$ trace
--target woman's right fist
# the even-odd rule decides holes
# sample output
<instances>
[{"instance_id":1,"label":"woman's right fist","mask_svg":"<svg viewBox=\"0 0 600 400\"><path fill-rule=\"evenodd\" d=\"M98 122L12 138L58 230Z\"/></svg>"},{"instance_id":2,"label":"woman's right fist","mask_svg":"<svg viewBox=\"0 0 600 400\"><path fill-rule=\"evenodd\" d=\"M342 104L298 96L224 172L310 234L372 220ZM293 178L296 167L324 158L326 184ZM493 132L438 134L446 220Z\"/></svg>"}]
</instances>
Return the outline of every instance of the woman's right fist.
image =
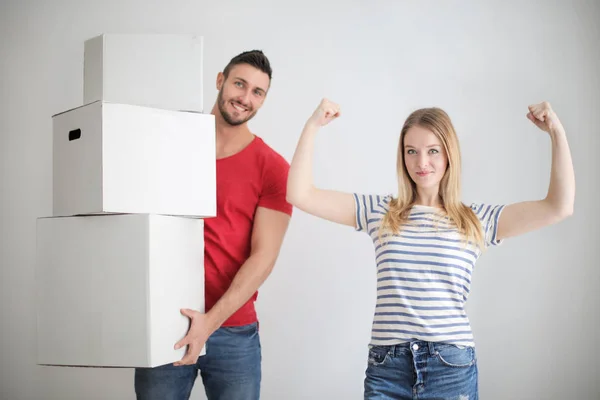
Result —
<instances>
[{"instance_id":1,"label":"woman's right fist","mask_svg":"<svg viewBox=\"0 0 600 400\"><path fill-rule=\"evenodd\" d=\"M333 120L339 117L341 113L339 105L336 104L326 99L323 99L317 108L309 119L309 123L317 127L321 127L326 125Z\"/></svg>"}]
</instances>

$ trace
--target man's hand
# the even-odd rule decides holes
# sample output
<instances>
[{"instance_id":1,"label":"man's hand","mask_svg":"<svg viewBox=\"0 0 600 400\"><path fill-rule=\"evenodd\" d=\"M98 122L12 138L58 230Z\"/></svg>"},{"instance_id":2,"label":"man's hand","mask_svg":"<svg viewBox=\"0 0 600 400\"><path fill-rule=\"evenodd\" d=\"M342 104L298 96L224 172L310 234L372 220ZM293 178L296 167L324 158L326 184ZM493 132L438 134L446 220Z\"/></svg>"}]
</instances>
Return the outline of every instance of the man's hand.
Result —
<instances>
[{"instance_id":1,"label":"man's hand","mask_svg":"<svg viewBox=\"0 0 600 400\"><path fill-rule=\"evenodd\" d=\"M175 344L175 350L179 349L184 346L188 346L185 356L179 361L174 363L175 366L187 365L191 365L196 363L202 349L209 337L216 329L212 327L212 323L209 319L207 314L202 313L189 309L182 309L181 313L191 319L191 324L187 334L184 338Z\"/></svg>"}]
</instances>

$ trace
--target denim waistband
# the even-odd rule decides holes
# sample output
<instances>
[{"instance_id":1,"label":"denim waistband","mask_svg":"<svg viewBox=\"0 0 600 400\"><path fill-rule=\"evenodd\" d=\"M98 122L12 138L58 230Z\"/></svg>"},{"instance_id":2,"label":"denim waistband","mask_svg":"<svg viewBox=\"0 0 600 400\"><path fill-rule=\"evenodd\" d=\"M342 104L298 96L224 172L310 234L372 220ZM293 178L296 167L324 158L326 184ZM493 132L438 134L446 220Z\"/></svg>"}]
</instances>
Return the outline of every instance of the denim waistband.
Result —
<instances>
[{"instance_id":1,"label":"denim waistband","mask_svg":"<svg viewBox=\"0 0 600 400\"><path fill-rule=\"evenodd\" d=\"M376 347L387 348L389 354L393 356L397 356L411 352L414 354L427 354L433 355L437 354L437 349L441 346L456 346L460 348L467 348L464 346L460 346L448 343L438 342L431 342L419 340L413 340L411 341L405 342L397 344L376 346Z\"/></svg>"}]
</instances>

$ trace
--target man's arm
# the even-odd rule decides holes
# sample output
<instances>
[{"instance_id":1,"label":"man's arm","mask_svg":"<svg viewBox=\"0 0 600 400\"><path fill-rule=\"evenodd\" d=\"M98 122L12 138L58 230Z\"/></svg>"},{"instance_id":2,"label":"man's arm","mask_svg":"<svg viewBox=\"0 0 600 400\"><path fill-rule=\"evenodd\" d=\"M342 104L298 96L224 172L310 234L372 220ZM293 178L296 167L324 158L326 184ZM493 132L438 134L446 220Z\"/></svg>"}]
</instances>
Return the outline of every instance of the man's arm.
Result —
<instances>
[{"instance_id":1,"label":"man's arm","mask_svg":"<svg viewBox=\"0 0 600 400\"><path fill-rule=\"evenodd\" d=\"M254 294L270 274L278 257L282 243L290 221L290 216L285 213L258 206L255 217L251 241L251 252L250 256L238 271L229 288L211 310L205 314L193 310L185 309L181 311L183 315L188 316L191 320L191 325L187 335L175 345L176 350L186 345L188 349L185 356L174 365L188 365L196 362L201 350L209 336L216 330Z\"/></svg>"},{"instance_id":2,"label":"man's arm","mask_svg":"<svg viewBox=\"0 0 600 400\"><path fill-rule=\"evenodd\" d=\"M259 288L270 274L278 257L281 246L290 221L290 216L284 213L258 206L255 218L251 242L251 252L250 256L240 269L234 278L230 287L227 291L208 313L211 322L215 330L243 305Z\"/></svg>"}]
</instances>

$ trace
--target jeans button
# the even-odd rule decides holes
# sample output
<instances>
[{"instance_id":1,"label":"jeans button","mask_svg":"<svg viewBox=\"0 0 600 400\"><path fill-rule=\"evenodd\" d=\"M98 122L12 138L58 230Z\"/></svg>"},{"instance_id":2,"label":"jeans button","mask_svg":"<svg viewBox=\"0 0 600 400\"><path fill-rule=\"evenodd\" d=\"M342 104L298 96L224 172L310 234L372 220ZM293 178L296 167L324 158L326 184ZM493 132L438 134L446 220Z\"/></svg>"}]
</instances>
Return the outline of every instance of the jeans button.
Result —
<instances>
[{"instance_id":1,"label":"jeans button","mask_svg":"<svg viewBox=\"0 0 600 400\"><path fill-rule=\"evenodd\" d=\"M419 349L419 346L417 344L413 344L412 347L413 350L415 351Z\"/></svg>"}]
</instances>

